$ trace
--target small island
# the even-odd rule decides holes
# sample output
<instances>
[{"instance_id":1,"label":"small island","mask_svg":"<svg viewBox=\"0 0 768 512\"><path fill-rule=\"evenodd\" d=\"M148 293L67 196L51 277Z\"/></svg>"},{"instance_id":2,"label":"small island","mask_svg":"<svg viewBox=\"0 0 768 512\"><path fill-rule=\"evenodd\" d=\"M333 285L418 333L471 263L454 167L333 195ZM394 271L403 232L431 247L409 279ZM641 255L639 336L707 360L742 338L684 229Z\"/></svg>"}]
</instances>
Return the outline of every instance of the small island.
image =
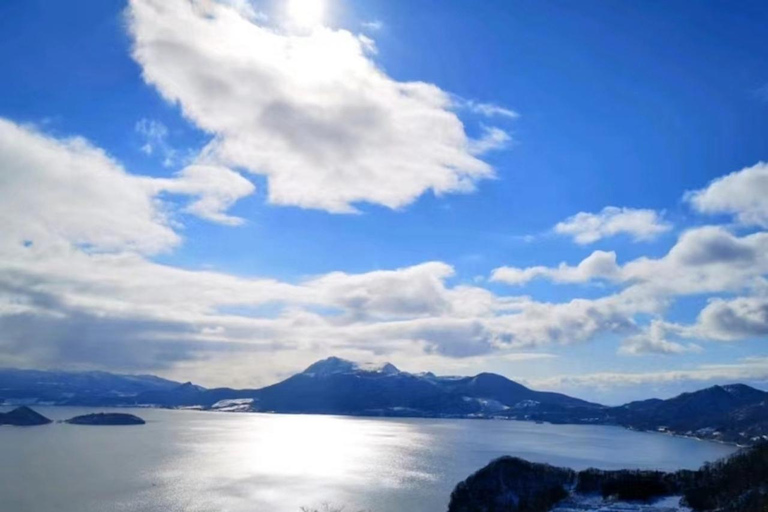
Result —
<instances>
[{"instance_id":1,"label":"small island","mask_svg":"<svg viewBox=\"0 0 768 512\"><path fill-rule=\"evenodd\" d=\"M0 425L29 426L43 425L52 423L52 420L45 417L28 407L23 406L6 413L0 413Z\"/></svg>"},{"instance_id":2,"label":"small island","mask_svg":"<svg viewBox=\"0 0 768 512\"><path fill-rule=\"evenodd\" d=\"M123 413L94 413L74 417L67 420L64 422L66 423L78 425L142 425L146 423L142 418L131 414Z\"/></svg>"}]
</instances>

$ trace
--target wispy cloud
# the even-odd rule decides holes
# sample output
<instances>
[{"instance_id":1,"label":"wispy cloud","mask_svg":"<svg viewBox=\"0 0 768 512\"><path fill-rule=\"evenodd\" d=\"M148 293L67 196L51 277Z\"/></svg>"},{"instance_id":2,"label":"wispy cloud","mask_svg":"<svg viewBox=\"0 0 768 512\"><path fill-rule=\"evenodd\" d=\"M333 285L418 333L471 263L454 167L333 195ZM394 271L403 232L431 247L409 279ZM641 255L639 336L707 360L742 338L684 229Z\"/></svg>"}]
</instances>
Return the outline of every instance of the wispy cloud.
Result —
<instances>
[{"instance_id":1,"label":"wispy cloud","mask_svg":"<svg viewBox=\"0 0 768 512\"><path fill-rule=\"evenodd\" d=\"M384 23L379 20L373 20L369 21L365 21L360 24L365 29L371 31L378 31L384 28Z\"/></svg>"},{"instance_id":2,"label":"wispy cloud","mask_svg":"<svg viewBox=\"0 0 768 512\"><path fill-rule=\"evenodd\" d=\"M520 117L519 113L508 108L492 103L477 102L476 100L466 99L453 95L453 104L455 109L468 111L488 118L499 117L510 119L516 119Z\"/></svg>"},{"instance_id":3,"label":"wispy cloud","mask_svg":"<svg viewBox=\"0 0 768 512\"><path fill-rule=\"evenodd\" d=\"M499 128L493 127L483 127L483 134L477 139L470 140L468 146L470 154L477 155L482 155L491 151L499 150L507 148L512 140L512 137L505 131Z\"/></svg>"},{"instance_id":4,"label":"wispy cloud","mask_svg":"<svg viewBox=\"0 0 768 512\"><path fill-rule=\"evenodd\" d=\"M576 375L564 375L527 381L533 385L545 389L558 389L583 387L604 388L635 386L651 384L666 384L680 382L694 382L698 383L715 382L735 382L747 380L768 381L768 358L761 357L743 358L740 362L730 364L702 365L690 370L676 370L638 373L626 372L605 372Z\"/></svg>"},{"instance_id":5,"label":"wispy cloud","mask_svg":"<svg viewBox=\"0 0 768 512\"><path fill-rule=\"evenodd\" d=\"M143 118L136 123L134 130L142 138L142 144L140 149L143 153L149 156L157 156L161 159L163 166L170 168L183 164L186 157L169 143L169 130L163 123L152 119Z\"/></svg>"}]
</instances>

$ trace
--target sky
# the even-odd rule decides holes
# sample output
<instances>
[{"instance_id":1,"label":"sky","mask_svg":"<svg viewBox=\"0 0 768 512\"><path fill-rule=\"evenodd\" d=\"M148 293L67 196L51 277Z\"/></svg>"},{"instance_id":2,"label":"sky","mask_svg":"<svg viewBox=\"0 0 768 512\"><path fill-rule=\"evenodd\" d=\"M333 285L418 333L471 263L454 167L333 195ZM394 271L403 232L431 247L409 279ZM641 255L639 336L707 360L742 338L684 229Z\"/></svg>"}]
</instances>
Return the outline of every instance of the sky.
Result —
<instances>
[{"instance_id":1,"label":"sky","mask_svg":"<svg viewBox=\"0 0 768 512\"><path fill-rule=\"evenodd\" d=\"M149 373L210 386L250 387L270 384L330 355L361 361L391 362L403 370L468 375L491 370L539 389L551 389L606 403L674 394L720 383L745 382L768 390L768 32L768 5L758 1L659 2L304 0L6 0L0 4L0 316L0 366Z\"/></svg>"}]
</instances>

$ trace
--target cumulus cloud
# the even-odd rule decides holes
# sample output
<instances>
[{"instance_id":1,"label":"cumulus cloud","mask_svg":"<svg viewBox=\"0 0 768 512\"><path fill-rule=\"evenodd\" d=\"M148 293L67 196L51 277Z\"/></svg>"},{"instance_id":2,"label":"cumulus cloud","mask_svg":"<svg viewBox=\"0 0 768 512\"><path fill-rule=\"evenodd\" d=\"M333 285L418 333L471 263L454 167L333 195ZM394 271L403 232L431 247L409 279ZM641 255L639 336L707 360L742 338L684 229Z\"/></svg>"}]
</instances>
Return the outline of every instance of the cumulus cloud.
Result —
<instances>
[{"instance_id":1,"label":"cumulus cloud","mask_svg":"<svg viewBox=\"0 0 768 512\"><path fill-rule=\"evenodd\" d=\"M103 251L130 250L146 253L155 253L168 250L180 243L180 238L169 226L166 212L157 205L141 180L129 174L107 154L81 138L55 139L30 128L23 127L0 118L0 167L4 170L0 175L0 220L4 233L0 244L21 248L24 243L36 244L61 240Z\"/></svg>"},{"instance_id":2,"label":"cumulus cloud","mask_svg":"<svg viewBox=\"0 0 768 512\"><path fill-rule=\"evenodd\" d=\"M657 354L669 355L672 354L682 354L688 352L699 352L703 350L699 345L693 344L682 344L668 339L671 330L669 325L660 320L653 320L648 328L641 333L624 340L619 350L619 354L634 355Z\"/></svg>"},{"instance_id":3,"label":"cumulus cloud","mask_svg":"<svg viewBox=\"0 0 768 512\"><path fill-rule=\"evenodd\" d=\"M760 162L755 165L713 180L706 188L686 193L685 199L699 212L707 214L732 214L741 224L759 226L768 229L768 163Z\"/></svg>"},{"instance_id":4,"label":"cumulus cloud","mask_svg":"<svg viewBox=\"0 0 768 512\"><path fill-rule=\"evenodd\" d=\"M750 337L765 332L765 305L758 300L758 284L768 271L768 232L737 236L724 228L708 226L684 232L666 255L654 259L642 257L619 266L615 253L596 251L576 266L498 270L493 279L517 283L540 277L562 282L583 282L593 279L607 279L620 289L600 298L544 302L525 297L498 295L482 287L455 283L455 268L441 261L360 273L332 272L291 282L177 267L151 260L151 256L178 246L181 240L169 194L190 198L186 211L228 225L240 222L226 212L235 201L253 192L253 184L229 169L201 161L166 179L132 175L105 153L82 139L57 139L7 121L0 121L0 166L7 171L0 175L1 214L6 236L0 238L0 364L29 365L61 364L129 370L198 371L204 374L221 361L254 361L267 351L283 370L295 362L331 353L361 357L368 353L382 359L392 355L412 361L486 357L515 353L527 349L586 342L607 334L626 338L622 351L633 354L650 352L679 353L696 349L677 340L696 332L709 339ZM652 325L647 330L636 320L641 316L659 316L678 295L740 293L742 299L711 301L695 326ZM277 370L259 366L268 375Z\"/></svg>"},{"instance_id":5,"label":"cumulus cloud","mask_svg":"<svg viewBox=\"0 0 768 512\"><path fill-rule=\"evenodd\" d=\"M560 283L578 283L596 279L608 280L622 290L595 300L576 300L559 304L528 303L519 314L501 317L495 320L509 325L509 343L542 344L588 340L609 332L626 335L618 352L625 355L661 354L676 355L703 351L702 346L681 340L728 341L755 338L768 334L768 307L765 302L765 276L768 272L768 233L760 232L738 237L723 227L706 226L685 231L666 255L658 258L641 257L621 265L616 264L615 254L597 251L576 266L564 264L554 268L540 266L527 268L501 267L492 272L491 280L516 285L524 284L535 278L544 278ZM682 325L663 321L660 317L670 304L682 296L709 296L723 294L748 294L735 299L712 299L693 325ZM650 314L659 317L647 327L637 325L636 316ZM531 331L526 334L526 326L532 318Z\"/></svg>"},{"instance_id":6,"label":"cumulus cloud","mask_svg":"<svg viewBox=\"0 0 768 512\"><path fill-rule=\"evenodd\" d=\"M181 367L214 352L267 350L315 353L362 351L378 353L415 353L446 357L471 357L525 347L586 340L604 331L624 332L633 328L631 316L639 307L625 298L555 304L538 303L523 297L500 297L477 286L449 285L455 269L439 261L409 267L356 274L334 272L292 284L270 279L242 278L218 272L183 269L150 261L146 256L171 248L181 242L160 196L171 193L195 197L189 207L200 215L217 218L236 198L250 192L252 186L235 173L218 167L192 166L167 179L132 176L101 151L82 140L58 140L4 121L0 159L4 168L26 171L6 174L0 188L9 235L0 242L0 336L4 363L43 364L58 360L63 364L112 367L120 360L120 369ZM151 358L160 366L148 366ZM34 177L34 185L23 180Z\"/></svg>"},{"instance_id":7,"label":"cumulus cloud","mask_svg":"<svg viewBox=\"0 0 768 512\"><path fill-rule=\"evenodd\" d=\"M91 318L103 325L135 321L143 329L125 332L124 347L134 335L138 351L144 342L159 350L178 350L173 356L179 365L222 346L237 350L305 351L309 354L363 352L378 354L423 354L445 357L471 357L549 345L580 343L608 334L626 336L623 352L635 354L651 352L680 353L697 349L668 339L671 327L644 329L635 322L638 315L659 315L676 294L696 293L714 286L744 288L759 269L752 264L741 277L709 282L722 271L721 260L691 258L679 247L708 241L707 229L686 233L666 257L645 261L646 271L635 270L623 291L595 299L575 299L560 303L539 302L526 297L502 297L476 286L449 285L455 270L443 262L430 262L409 267L354 274L335 272L291 283L255 278L241 278L217 272L180 269L148 261L140 255L87 253L76 248L51 254L34 246L24 247L26 257L0 261L5 291L0 322L15 328L3 330L6 344L12 336L15 355L24 355L23 338L35 337L42 325L57 325L57 329L48 329L46 340L61 353L70 342L73 329L64 328L71 317L82 323ZM689 272L679 262L705 270L697 279L674 282L673 276ZM624 274L637 261L622 267ZM750 237L734 237L734 244ZM87 351L75 351L84 357Z\"/></svg>"},{"instance_id":8,"label":"cumulus cloud","mask_svg":"<svg viewBox=\"0 0 768 512\"><path fill-rule=\"evenodd\" d=\"M111 157L82 138L56 139L31 128L0 119L0 164L4 171L0 177L1 220L5 231L5 241L18 248L25 244L71 243L97 251L136 251L147 255L171 250L182 240L171 226L170 206L157 200L159 194L164 193L194 197L193 201L186 207L185 212L218 222L233 224L238 220L223 213L237 200L253 192L253 185L234 171L206 166L192 166L167 179L135 176L129 173Z\"/></svg>"},{"instance_id":9,"label":"cumulus cloud","mask_svg":"<svg viewBox=\"0 0 768 512\"><path fill-rule=\"evenodd\" d=\"M639 258L624 265L621 271L623 279L642 287L649 293L661 294L671 296L705 294L731 292L736 293L752 287L764 274L768 273L768 233L762 232L740 237L735 235L722 227L714 226L706 226L685 231L676 243L664 257L656 259L648 258Z\"/></svg>"},{"instance_id":10,"label":"cumulus cloud","mask_svg":"<svg viewBox=\"0 0 768 512\"><path fill-rule=\"evenodd\" d=\"M672 226L662 218L660 214L653 210L643 209L621 208L609 206L597 213L591 213L581 212L557 224L554 229L555 233L572 237L576 243L583 245L590 244L604 238L615 236L619 234L627 234L639 241L651 240L661 234L670 230Z\"/></svg>"},{"instance_id":11,"label":"cumulus cloud","mask_svg":"<svg viewBox=\"0 0 768 512\"><path fill-rule=\"evenodd\" d=\"M728 300L720 298L712 299L700 313L696 324L692 329L692 334L699 337L726 341L730 341L748 338L756 338L768 336L768 297L755 296L757 297L740 297Z\"/></svg>"},{"instance_id":12,"label":"cumulus cloud","mask_svg":"<svg viewBox=\"0 0 768 512\"><path fill-rule=\"evenodd\" d=\"M440 314L448 310L450 305L443 282L455 272L451 266L441 262L431 262L404 269L396 270L376 271L364 274L352 275L341 272L334 272L318 278L307 284L325 295L328 301L351 312L357 316L402 317L424 316Z\"/></svg>"},{"instance_id":13,"label":"cumulus cloud","mask_svg":"<svg viewBox=\"0 0 768 512\"><path fill-rule=\"evenodd\" d=\"M522 285L534 279L541 278L548 279L558 283L582 283L597 279L615 280L619 278L621 270L616 260L616 252L595 251L576 266L571 266L563 262L558 266L553 268L540 266L524 268L512 267L500 267L493 270L491 276L491 280L513 285Z\"/></svg>"},{"instance_id":14,"label":"cumulus cloud","mask_svg":"<svg viewBox=\"0 0 768 512\"><path fill-rule=\"evenodd\" d=\"M669 297L710 293L739 292L758 283L760 278L768 272L768 233L760 232L740 237L719 226L706 226L684 231L667 254L659 258L641 257L618 266L614 252L595 251L576 266L561 263L558 267L535 266L526 268L510 267L499 267L492 272L491 277L493 281L516 285L521 285L537 278L548 279L557 283L581 283L597 279L607 280L648 296Z\"/></svg>"},{"instance_id":15,"label":"cumulus cloud","mask_svg":"<svg viewBox=\"0 0 768 512\"><path fill-rule=\"evenodd\" d=\"M436 194L471 191L478 180L494 177L493 169L476 156L503 143L502 131L489 131L479 142L470 139L452 108L451 96L434 85L421 82L399 82L389 77L370 57L371 40L346 31L317 27L297 33L283 27L270 27L226 3L183 0L131 0L126 14L133 41L133 56L142 68L144 78L169 101L179 104L185 116L214 137L204 152L209 162L242 169L267 177L269 202L337 212L355 212L355 203L368 202L398 209L430 190Z\"/></svg>"}]
</instances>

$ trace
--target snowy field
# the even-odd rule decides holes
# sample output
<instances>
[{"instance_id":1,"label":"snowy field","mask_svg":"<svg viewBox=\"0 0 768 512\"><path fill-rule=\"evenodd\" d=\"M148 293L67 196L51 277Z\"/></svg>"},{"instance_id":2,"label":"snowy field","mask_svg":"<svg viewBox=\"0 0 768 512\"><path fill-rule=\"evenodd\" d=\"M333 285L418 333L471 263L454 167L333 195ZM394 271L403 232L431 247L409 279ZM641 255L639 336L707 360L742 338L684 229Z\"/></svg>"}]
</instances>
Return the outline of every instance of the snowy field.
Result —
<instances>
[{"instance_id":1,"label":"snowy field","mask_svg":"<svg viewBox=\"0 0 768 512\"><path fill-rule=\"evenodd\" d=\"M591 496L575 495L561 503L552 510L552 512L692 512L689 508L679 505L681 497L677 496L668 497L651 503L646 503L615 501L607 501L598 496Z\"/></svg>"}]
</instances>

